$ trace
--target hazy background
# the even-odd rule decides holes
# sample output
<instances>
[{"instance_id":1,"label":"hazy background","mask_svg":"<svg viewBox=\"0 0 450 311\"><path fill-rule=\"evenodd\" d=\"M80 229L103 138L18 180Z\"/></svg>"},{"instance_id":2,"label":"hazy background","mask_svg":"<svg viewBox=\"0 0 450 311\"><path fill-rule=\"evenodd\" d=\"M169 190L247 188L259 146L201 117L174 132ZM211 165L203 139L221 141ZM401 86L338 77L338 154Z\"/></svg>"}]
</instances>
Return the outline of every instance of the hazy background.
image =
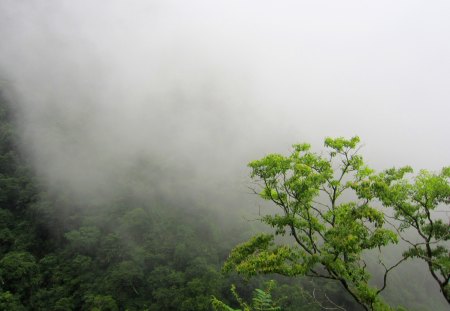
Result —
<instances>
[{"instance_id":1,"label":"hazy background","mask_svg":"<svg viewBox=\"0 0 450 311\"><path fill-rule=\"evenodd\" d=\"M236 190L245 188L246 163L269 152L287 152L292 143L308 141L321 148L324 136L347 136L358 134L366 145L363 152L368 162L377 168L410 164L417 168L437 169L449 164L450 102L450 2L446 1L95 1L16 1L0 0L0 72L2 84L15 91L15 104L20 110L25 144L42 175L52 184L66 184L83 191L120 178L120 169L135 165L137 159L153 163L159 187L202 189L204 185L213 189L226 185Z\"/></svg>"},{"instance_id":2,"label":"hazy background","mask_svg":"<svg viewBox=\"0 0 450 311\"><path fill-rule=\"evenodd\" d=\"M409 164L416 168L436 170L450 163L450 1L178 1L96 1L46 0L42 1L0 0L0 86L12 96L20 123L22 142L38 173L52 190L72 191L81 198L92 194L106 198L128 182L145 193L169 197L188 197L202 204L219 208L235 206L256 215L258 200L247 194L248 176L246 163L271 152L289 152L291 144L307 141L320 150L324 136L360 136L366 145L362 152L369 164L378 169ZM131 171L137 178L128 178Z\"/></svg>"}]
</instances>

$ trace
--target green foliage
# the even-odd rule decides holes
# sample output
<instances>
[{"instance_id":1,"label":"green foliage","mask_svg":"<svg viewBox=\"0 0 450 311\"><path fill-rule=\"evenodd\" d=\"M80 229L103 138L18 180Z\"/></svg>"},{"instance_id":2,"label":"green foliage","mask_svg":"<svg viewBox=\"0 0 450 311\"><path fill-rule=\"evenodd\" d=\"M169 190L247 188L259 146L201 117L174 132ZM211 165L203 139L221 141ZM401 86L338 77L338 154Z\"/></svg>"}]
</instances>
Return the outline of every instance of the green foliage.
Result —
<instances>
[{"instance_id":1,"label":"green foliage","mask_svg":"<svg viewBox=\"0 0 450 311\"><path fill-rule=\"evenodd\" d=\"M367 198L355 201L343 201L343 194L352 191L354 195L360 193L360 185L368 183L374 172L364 164L362 157L357 154L359 147L359 137L354 137L348 140L343 138L325 138L325 145L328 151L326 156L311 152L308 144L294 145L291 155L272 154L250 163L251 175L261 186L260 196L264 199L273 202L278 208L278 212L264 216L261 220L275 229L275 235L291 235L295 244L277 245L272 235L258 235L249 241L238 246L232 251L224 267L226 271L234 270L249 276L257 274L277 273L288 276L296 275L327 278L339 281L361 306L368 310L376 309L381 310L390 308L381 301L379 295L386 283L380 289L369 285L370 278L363 255L368 250L379 248L398 241L396 233L386 228L384 214L372 206Z\"/></svg>"},{"instance_id":2,"label":"green foliage","mask_svg":"<svg viewBox=\"0 0 450 311\"><path fill-rule=\"evenodd\" d=\"M359 196L367 198L377 198L386 206L392 208L394 212L393 218L400 224L397 230L402 239L410 248L403 254L405 258L419 258L425 262L431 275L439 285L446 300L450 303L450 297L448 289L450 277L450 253L448 247L448 242L450 238L450 226L435 212L439 210L444 212L449 210L450 198L450 171L448 167L444 167L440 173L433 173L422 169L413 179L406 176L414 171L409 167L404 167L399 169L392 168L373 176L359 187ZM414 232L420 242L407 236L407 232Z\"/></svg>"},{"instance_id":3,"label":"green foliage","mask_svg":"<svg viewBox=\"0 0 450 311\"><path fill-rule=\"evenodd\" d=\"M81 227L80 229L71 231L65 234L65 238L68 240L71 245L71 248L78 253L87 254L91 254L96 251L99 243L100 235L100 231L97 227L93 226L87 227Z\"/></svg>"},{"instance_id":4,"label":"green foliage","mask_svg":"<svg viewBox=\"0 0 450 311\"><path fill-rule=\"evenodd\" d=\"M4 292L0 292L0 310L17 311L25 311L26 309L21 303L19 298L8 291Z\"/></svg>"},{"instance_id":5,"label":"green foliage","mask_svg":"<svg viewBox=\"0 0 450 311\"><path fill-rule=\"evenodd\" d=\"M107 295L87 295L86 299L85 300L85 308L91 311L117 311L119 310L117 305L115 301L111 296Z\"/></svg>"},{"instance_id":6,"label":"green foliage","mask_svg":"<svg viewBox=\"0 0 450 311\"><path fill-rule=\"evenodd\" d=\"M19 297L25 298L35 289L38 284L38 266L33 256L27 252L8 252L0 261L0 288L4 290L13 292L18 294Z\"/></svg>"},{"instance_id":7,"label":"green foliage","mask_svg":"<svg viewBox=\"0 0 450 311\"><path fill-rule=\"evenodd\" d=\"M273 300L271 294L272 289L275 285L275 281L270 281L265 284L265 289L263 290L258 288L254 290L252 301L250 304L246 302L241 298L237 292L235 285L232 284L231 291L235 299L239 305L241 309L234 309L215 297L213 296L211 300L212 306L215 311L281 311L281 307L277 306L277 305Z\"/></svg>"},{"instance_id":8,"label":"green foliage","mask_svg":"<svg viewBox=\"0 0 450 311\"><path fill-rule=\"evenodd\" d=\"M114 197L102 204L83 199L83 206L69 193L50 193L33 178L18 150L12 114L0 95L0 304L0 310L184 310L210 310L210 295L218 295L228 283L219 272L220 265L219 258L225 257L227 244L219 242L210 221L214 216L187 204L178 207L169 205L158 199L146 201L133 197L133 189L124 188Z\"/></svg>"}]
</instances>

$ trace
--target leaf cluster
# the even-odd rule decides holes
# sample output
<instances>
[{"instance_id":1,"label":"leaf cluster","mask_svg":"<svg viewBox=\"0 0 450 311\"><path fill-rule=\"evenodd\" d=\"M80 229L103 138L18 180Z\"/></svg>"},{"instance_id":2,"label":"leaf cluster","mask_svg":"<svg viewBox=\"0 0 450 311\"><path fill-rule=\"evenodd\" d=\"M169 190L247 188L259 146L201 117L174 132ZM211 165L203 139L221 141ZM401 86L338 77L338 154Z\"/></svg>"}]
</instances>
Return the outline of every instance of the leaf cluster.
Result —
<instances>
[{"instance_id":1,"label":"leaf cluster","mask_svg":"<svg viewBox=\"0 0 450 311\"><path fill-rule=\"evenodd\" d=\"M278 207L277 212L262 216L261 221L274 228L274 235L259 235L247 242L237 246L231 253L224 267L225 271L234 270L248 276L259 274L277 273L289 276L308 276L336 280L363 307L368 310L382 310L390 308L380 299L380 293L385 289L388 273L405 258L401 258L395 266L389 268L380 263L385 272L383 285L377 288L369 284L371 277L364 256L369 250L378 249L398 242L398 233L387 226L385 213L372 205L374 199L382 196L386 199L393 200L396 195L387 190L391 186L374 183L377 174L363 162L363 158L358 154L360 147L360 139L356 136L349 139L341 138L325 138L326 154L312 153L310 144L295 144L291 155L269 154L261 159L250 162L251 176L260 189L255 191L262 199L270 201ZM273 241L276 235L293 237L293 244L278 244ZM385 174L385 180L394 179L410 170L406 169ZM443 199L443 185L436 181L436 186L440 185L431 200ZM444 228L438 228L438 222L434 222L434 235L446 235ZM423 233L429 230L424 226Z\"/></svg>"}]
</instances>

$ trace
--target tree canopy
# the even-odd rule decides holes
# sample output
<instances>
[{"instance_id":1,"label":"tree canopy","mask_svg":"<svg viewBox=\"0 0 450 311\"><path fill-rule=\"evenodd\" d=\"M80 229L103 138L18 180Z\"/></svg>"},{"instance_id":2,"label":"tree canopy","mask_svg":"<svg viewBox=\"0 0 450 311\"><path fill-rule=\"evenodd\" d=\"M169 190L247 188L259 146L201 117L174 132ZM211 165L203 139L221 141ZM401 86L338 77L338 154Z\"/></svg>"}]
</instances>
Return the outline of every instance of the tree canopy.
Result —
<instances>
[{"instance_id":1,"label":"tree canopy","mask_svg":"<svg viewBox=\"0 0 450 311\"><path fill-rule=\"evenodd\" d=\"M336 280L365 310L391 310L390 306L381 299L380 294L387 287L388 274L401 263L411 257L418 256L426 261L433 276L439 283L445 295L448 278L448 248L438 243L448 239L448 226L438 219L434 221L429 212L441 204L448 204L448 169L444 169L439 176L423 171L415 178L415 183L409 184L402 176L411 169L391 169L379 174L367 166L360 154L360 140L357 136L350 139L340 138L325 138L326 153L312 153L310 144L295 144L291 155L270 154L249 164L251 175L260 189L253 189L260 197L273 203L277 210L262 217L261 221L274 229L274 234L259 234L233 249L224 267L225 271L234 270L248 276L274 273L290 276L304 276ZM423 241L419 243L410 242L411 248L396 262L388 267L381 259L378 264L384 273L381 284L377 286L371 282L372 275L368 272L367 253L372 250L382 251L383 247L403 239L401 232L411 226L416 229ZM387 207L393 207L395 223L389 221ZM275 236L292 236L290 242ZM384 210L376 206L379 201L385 205Z\"/></svg>"},{"instance_id":2,"label":"tree canopy","mask_svg":"<svg viewBox=\"0 0 450 311\"><path fill-rule=\"evenodd\" d=\"M436 217L438 212L448 212L450 201L450 167L445 167L438 173L433 173L422 169L416 176L408 178L407 175L413 173L412 167L404 167L399 169L392 168L373 176L358 189L358 193L361 197L379 199L384 206L392 208L394 214L386 215L386 219L396 231L401 239L408 245L408 249L403 253L404 258L419 258L425 262L430 273L439 286L446 300L450 303L450 289L449 285L450 273L450 252L449 248L450 226L442 217ZM411 231L415 233L414 237L408 236L407 233Z\"/></svg>"}]
</instances>

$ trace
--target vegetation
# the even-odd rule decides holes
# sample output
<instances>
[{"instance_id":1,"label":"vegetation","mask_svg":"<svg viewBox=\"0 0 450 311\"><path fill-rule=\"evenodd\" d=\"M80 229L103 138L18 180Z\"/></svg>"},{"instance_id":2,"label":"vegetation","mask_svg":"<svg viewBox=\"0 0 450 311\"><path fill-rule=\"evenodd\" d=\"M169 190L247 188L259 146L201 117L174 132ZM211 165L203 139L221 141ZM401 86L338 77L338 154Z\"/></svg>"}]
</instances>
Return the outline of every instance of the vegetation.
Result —
<instances>
[{"instance_id":1,"label":"vegetation","mask_svg":"<svg viewBox=\"0 0 450 311\"><path fill-rule=\"evenodd\" d=\"M210 310L210 295L219 295L222 289L229 286L219 269L226 250L218 247L217 234L208 222L208 214L204 210L203 217L194 217L191 211L180 208L164 208L164 202L145 203L131 196L131 189L126 189L117 197L101 206L82 206L65 193L51 193L46 191L33 176L26 159L19 153L10 109L3 99L0 103L0 241L0 310Z\"/></svg>"},{"instance_id":2,"label":"vegetation","mask_svg":"<svg viewBox=\"0 0 450 311\"><path fill-rule=\"evenodd\" d=\"M405 181L402 176L410 169L392 169L378 175L366 165L359 153L359 137L354 137L348 140L343 138L326 138L325 143L328 152L324 155L311 152L308 144L294 145L292 155L271 154L259 160L251 162L252 176L260 188L259 194L263 199L271 201L277 208L276 212L262 217L261 221L276 229L274 234L258 234L249 241L237 246L231 253L224 267L226 271L234 270L247 276L276 273L288 276L304 276L335 280L366 310L392 310L379 296L386 288L389 273L402 262L411 257L418 256L426 261L433 276L439 283L445 295L448 283L448 249L439 243L448 240L448 226L438 219L434 220L430 213L440 203L448 204L449 196L448 169L444 169L439 176L422 171L412 184ZM381 259L379 264L384 272L380 286L372 285L365 254L376 248L381 252L383 247L398 242L398 233L411 226L416 229L423 241L410 243L411 247L397 262L388 267ZM377 198L388 207L394 207L396 224L390 223L393 228L388 228L386 211L375 207L374 202ZM285 236L287 233L292 237L292 242L276 243L275 236Z\"/></svg>"},{"instance_id":3,"label":"vegetation","mask_svg":"<svg viewBox=\"0 0 450 311\"><path fill-rule=\"evenodd\" d=\"M247 279L235 274L223 274L220 270L232 246L248 237L244 224L217 226L217 219L224 219L224 214L209 208L201 208L191 201L177 204L159 197L144 197L136 194L134 186L139 178L129 174L114 197L98 201L74 197L69 191L52 192L36 178L27 157L20 152L13 113L0 95L0 310L22 311L31 310L100 310L104 311L145 310L305 310L339 309L358 310L358 304L370 309L389 309L379 296L387 286L387 276L396 265L379 264L384 272L384 282L378 287L369 282L371 277L365 262L366 251L397 242L398 238L409 246L398 262L416 258L424 261L430 273L448 297L448 225L431 213L448 207L448 168L437 174L423 171L414 179L405 178L410 169L390 170L377 174L365 166L358 153L358 139L328 139L329 158L311 153L308 145L297 145L292 156L272 155L251 164L254 177L262 180L262 197L275 203L281 213L267 214L262 220L275 228L275 235L259 235L234 249L224 267L226 271L236 270L248 276L271 274L267 277ZM394 210L393 214L383 213L369 203L377 200ZM278 236L292 235L295 243ZM417 239L410 239L410 231L417 232ZM343 197L346 192L353 192L354 198ZM277 280L278 285L266 282L268 278ZM300 279L290 278L296 275L306 276Z\"/></svg>"},{"instance_id":4,"label":"vegetation","mask_svg":"<svg viewBox=\"0 0 450 311\"><path fill-rule=\"evenodd\" d=\"M360 196L368 199L377 198L386 206L393 208L394 214L385 216L391 220L390 224L397 232L400 238L408 245L409 249L403 253L404 258L419 258L425 262L431 275L438 284L442 293L450 304L450 288L449 284L450 274L450 255L447 241L450 239L450 226L441 218L434 217L433 212L439 209L443 212L447 211L450 203L450 167L444 167L438 175L425 170L420 171L414 179L409 179L404 176L413 172L410 166L398 169L390 169L372 177L357 191ZM412 230L415 234L412 239L406 233Z\"/></svg>"},{"instance_id":5,"label":"vegetation","mask_svg":"<svg viewBox=\"0 0 450 311\"><path fill-rule=\"evenodd\" d=\"M281 311L281 308L272 300L271 292L275 283L274 281L270 281L266 283L266 287L264 290L260 289L255 289L253 296L252 302L250 303L245 302L239 295L236 290L236 287L232 284L231 291L236 300L240 304L241 309L234 309L230 307L215 297L212 298L212 303L214 310L219 311Z\"/></svg>"},{"instance_id":6,"label":"vegetation","mask_svg":"<svg viewBox=\"0 0 450 311\"><path fill-rule=\"evenodd\" d=\"M232 282L242 289L243 298L250 299L253 288L260 285L264 280L247 282L236 276L224 276L220 270L229 250L245 231L240 225L218 226L215 220L225 218L211 209L199 207L190 201L178 205L164 199L138 195L133 187L136 183L132 174L126 176L115 196L101 201L75 197L68 191L51 192L35 177L27 158L20 152L14 124L14 115L4 99L0 98L0 310L16 311L35 310L55 311L72 310L100 310L104 311L129 310L211 310L211 295L215 296L232 305L236 303L228 290ZM294 287L286 285L295 294ZM296 310L288 307L284 310Z\"/></svg>"}]
</instances>

